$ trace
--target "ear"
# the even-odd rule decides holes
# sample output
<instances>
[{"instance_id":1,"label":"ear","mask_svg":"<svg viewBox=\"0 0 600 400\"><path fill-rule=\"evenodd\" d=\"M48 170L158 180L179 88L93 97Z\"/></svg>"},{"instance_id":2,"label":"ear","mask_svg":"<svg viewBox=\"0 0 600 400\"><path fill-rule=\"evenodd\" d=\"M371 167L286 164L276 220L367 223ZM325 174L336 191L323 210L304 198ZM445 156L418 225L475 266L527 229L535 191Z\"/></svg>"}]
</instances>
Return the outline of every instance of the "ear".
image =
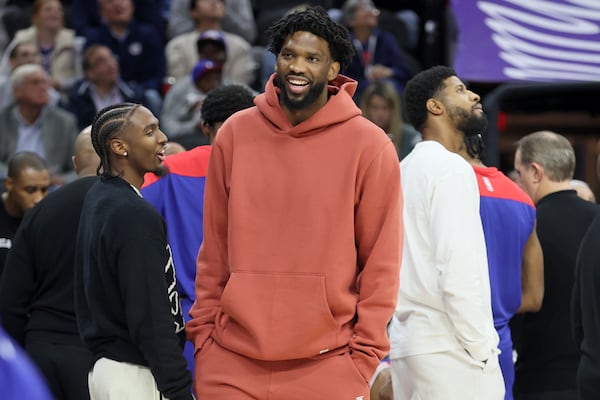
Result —
<instances>
[{"instance_id":1,"label":"ear","mask_svg":"<svg viewBox=\"0 0 600 400\"><path fill-rule=\"evenodd\" d=\"M74 169L74 171L78 171L76 156L74 154L71 158Z\"/></svg>"},{"instance_id":2,"label":"ear","mask_svg":"<svg viewBox=\"0 0 600 400\"><path fill-rule=\"evenodd\" d=\"M121 157L125 156L123 155L128 152L128 148L127 143L123 140L119 138L115 138L110 140L110 150L116 155Z\"/></svg>"},{"instance_id":3,"label":"ear","mask_svg":"<svg viewBox=\"0 0 600 400\"><path fill-rule=\"evenodd\" d=\"M337 61L335 61L330 64L328 72L327 79L329 81L333 81L338 75L340 71L340 63Z\"/></svg>"},{"instance_id":4,"label":"ear","mask_svg":"<svg viewBox=\"0 0 600 400\"><path fill-rule=\"evenodd\" d=\"M206 121L202 120L201 123L201 130L204 136L206 136L207 138L211 138L210 137L213 132L213 130L211 126Z\"/></svg>"},{"instance_id":5,"label":"ear","mask_svg":"<svg viewBox=\"0 0 600 400\"><path fill-rule=\"evenodd\" d=\"M16 100L17 100L21 99L22 95L21 97L22 90L21 92L20 84L12 89L13 98Z\"/></svg>"},{"instance_id":6,"label":"ear","mask_svg":"<svg viewBox=\"0 0 600 400\"><path fill-rule=\"evenodd\" d=\"M4 186L5 186L7 192L11 192L13 190L14 186L14 182L12 177L8 176L7 176L5 180Z\"/></svg>"},{"instance_id":7,"label":"ear","mask_svg":"<svg viewBox=\"0 0 600 400\"><path fill-rule=\"evenodd\" d=\"M426 104L426 108L428 112L432 114L437 116L442 114L444 112L444 108L443 104L439 100L432 98L431 98L427 100Z\"/></svg>"},{"instance_id":8,"label":"ear","mask_svg":"<svg viewBox=\"0 0 600 400\"><path fill-rule=\"evenodd\" d=\"M530 166L532 170L533 179L534 183L540 183L545 175L545 172L543 166L535 162L532 162Z\"/></svg>"},{"instance_id":9,"label":"ear","mask_svg":"<svg viewBox=\"0 0 600 400\"><path fill-rule=\"evenodd\" d=\"M189 6L188 8L190 17L191 17L193 21L197 21L199 17L199 14L197 10L198 8L198 6L197 3L195 9L189 10ZM196 2L198 1L196 0L190 0ZM188 2L187 4L189 4Z\"/></svg>"}]
</instances>

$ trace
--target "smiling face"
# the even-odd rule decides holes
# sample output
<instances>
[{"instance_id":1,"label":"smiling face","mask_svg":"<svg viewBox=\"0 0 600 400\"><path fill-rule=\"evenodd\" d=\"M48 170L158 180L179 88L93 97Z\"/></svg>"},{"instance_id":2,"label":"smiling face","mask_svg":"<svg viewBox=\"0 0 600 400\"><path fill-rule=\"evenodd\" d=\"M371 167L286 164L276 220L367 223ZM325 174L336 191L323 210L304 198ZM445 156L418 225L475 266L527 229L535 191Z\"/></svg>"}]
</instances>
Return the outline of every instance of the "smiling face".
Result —
<instances>
[{"instance_id":1,"label":"smiling face","mask_svg":"<svg viewBox=\"0 0 600 400\"><path fill-rule=\"evenodd\" d=\"M449 118L455 127L467 136L482 134L487 126L487 118L484 113L481 105L479 95L467 89L465 84L456 76L448 77L444 82L445 86L442 96L442 101L446 108Z\"/></svg>"},{"instance_id":2,"label":"smiling face","mask_svg":"<svg viewBox=\"0 0 600 400\"><path fill-rule=\"evenodd\" d=\"M289 119L294 123L302 122L321 108L327 101L327 84L337 76L341 65L332 59L328 44L325 40L309 32L300 31L292 34L286 39L277 57L276 68L276 85L281 89L280 102Z\"/></svg>"},{"instance_id":3,"label":"smiling face","mask_svg":"<svg viewBox=\"0 0 600 400\"><path fill-rule=\"evenodd\" d=\"M139 107L134 111L129 120L129 124L121 138L112 139L115 141L121 141L122 151L120 146L116 152L121 155L123 151L127 152L128 167L134 171L140 178L147 172L154 172L159 170L165 157L166 144L168 140L166 135L159 129L158 120L146 107Z\"/></svg>"},{"instance_id":4,"label":"smiling face","mask_svg":"<svg viewBox=\"0 0 600 400\"><path fill-rule=\"evenodd\" d=\"M41 2L41 4L32 16L32 24L38 27L47 29L57 30L63 27L63 19L64 17L62 5L58 0L46 0Z\"/></svg>"}]
</instances>

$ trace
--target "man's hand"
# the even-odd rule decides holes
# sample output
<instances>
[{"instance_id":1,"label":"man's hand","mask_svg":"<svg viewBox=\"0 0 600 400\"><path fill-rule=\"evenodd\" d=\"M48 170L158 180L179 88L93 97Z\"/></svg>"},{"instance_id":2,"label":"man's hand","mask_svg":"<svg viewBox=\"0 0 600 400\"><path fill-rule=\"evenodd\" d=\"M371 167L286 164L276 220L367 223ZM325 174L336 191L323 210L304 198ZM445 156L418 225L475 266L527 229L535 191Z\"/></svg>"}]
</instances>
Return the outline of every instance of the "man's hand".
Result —
<instances>
[{"instance_id":1,"label":"man's hand","mask_svg":"<svg viewBox=\"0 0 600 400\"><path fill-rule=\"evenodd\" d=\"M391 368L387 366L379 372L372 386L371 385L370 396L371 400L393 400L393 395L391 373Z\"/></svg>"}]
</instances>

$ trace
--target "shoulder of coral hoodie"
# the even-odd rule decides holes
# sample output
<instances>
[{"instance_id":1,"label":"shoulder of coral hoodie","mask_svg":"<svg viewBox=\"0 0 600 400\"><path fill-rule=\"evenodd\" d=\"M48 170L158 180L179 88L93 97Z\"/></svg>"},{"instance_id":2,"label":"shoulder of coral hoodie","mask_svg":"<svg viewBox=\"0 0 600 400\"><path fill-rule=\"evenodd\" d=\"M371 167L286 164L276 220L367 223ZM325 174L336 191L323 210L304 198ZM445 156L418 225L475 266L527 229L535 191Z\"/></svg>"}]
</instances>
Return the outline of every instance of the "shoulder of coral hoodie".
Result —
<instances>
[{"instance_id":1,"label":"shoulder of coral hoodie","mask_svg":"<svg viewBox=\"0 0 600 400\"><path fill-rule=\"evenodd\" d=\"M196 288L197 300L191 311L192 320L188 326L188 335L200 349L209 336L226 348L255 359L266 360L284 360L317 357L350 348L352 358L366 381L389 348L385 328L394 310L397 294L402 243L399 163L392 143L384 132L362 116L352 99L357 82L339 75L329 86L329 100L317 113L296 126L290 124L279 104L278 91L271 78L264 93L255 99L256 106L231 116L220 129L214 144L209 165L205 195L204 241L198 257Z\"/></svg>"}]
</instances>

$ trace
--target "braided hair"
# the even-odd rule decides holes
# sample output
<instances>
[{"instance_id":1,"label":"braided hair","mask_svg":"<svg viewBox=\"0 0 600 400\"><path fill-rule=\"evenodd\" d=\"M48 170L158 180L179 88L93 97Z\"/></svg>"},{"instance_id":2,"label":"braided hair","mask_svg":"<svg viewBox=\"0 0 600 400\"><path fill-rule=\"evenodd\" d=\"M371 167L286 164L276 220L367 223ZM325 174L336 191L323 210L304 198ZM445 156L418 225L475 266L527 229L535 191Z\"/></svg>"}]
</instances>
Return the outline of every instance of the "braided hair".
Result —
<instances>
[{"instance_id":1,"label":"braided hair","mask_svg":"<svg viewBox=\"0 0 600 400\"><path fill-rule=\"evenodd\" d=\"M110 151L109 146L110 140L116 137L128 125L130 118L134 111L142 105L133 103L120 103L109 106L99 111L92 122L91 139L94 149L100 158L100 164L97 169L97 175L108 176L113 176L109 158Z\"/></svg>"},{"instance_id":2,"label":"braided hair","mask_svg":"<svg viewBox=\"0 0 600 400\"><path fill-rule=\"evenodd\" d=\"M302 11L293 12L283 17L274 23L269 29L271 40L269 51L276 55L280 52L287 37L297 32L302 31L309 32L323 39L327 42L333 60L340 63L340 71L343 71L350 63L355 50L349 38L349 34L347 28L331 19L322 7L319 6L315 7L309 7Z\"/></svg>"}]
</instances>

